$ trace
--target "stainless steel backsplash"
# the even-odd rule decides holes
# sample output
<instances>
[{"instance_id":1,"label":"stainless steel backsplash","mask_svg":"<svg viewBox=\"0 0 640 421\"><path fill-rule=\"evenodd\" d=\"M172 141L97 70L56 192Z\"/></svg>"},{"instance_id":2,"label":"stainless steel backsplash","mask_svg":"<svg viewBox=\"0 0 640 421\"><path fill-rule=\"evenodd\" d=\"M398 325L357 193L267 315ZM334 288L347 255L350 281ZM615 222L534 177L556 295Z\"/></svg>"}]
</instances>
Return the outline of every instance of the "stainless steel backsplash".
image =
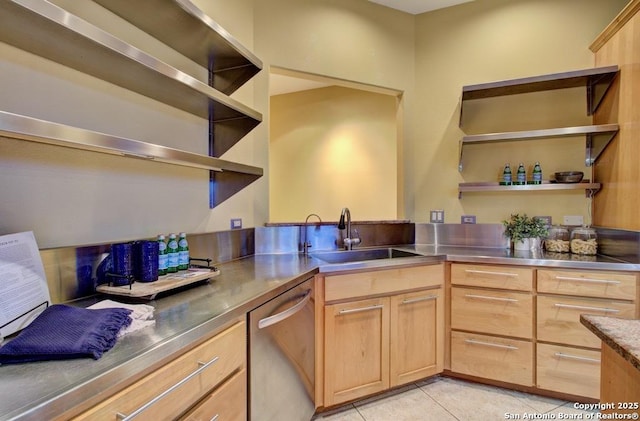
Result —
<instances>
[{"instance_id":1,"label":"stainless steel backsplash","mask_svg":"<svg viewBox=\"0 0 640 421\"><path fill-rule=\"evenodd\" d=\"M301 251L301 245L305 237L312 245L310 252L341 249L344 231L338 230L336 223L310 224L287 224L200 234L188 234L191 257L211 259L216 264L255 254L286 253L296 253ZM510 244L503 234L502 224L417 224L406 222L384 223L356 223L352 224L362 239L360 247L411 244L500 248L507 248ZM110 244L86 246L40 250L53 304L67 302L95 294L97 266L109 252ZM599 253L631 263L640 263L640 232L598 228Z\"/></svg>"}]
</instances>

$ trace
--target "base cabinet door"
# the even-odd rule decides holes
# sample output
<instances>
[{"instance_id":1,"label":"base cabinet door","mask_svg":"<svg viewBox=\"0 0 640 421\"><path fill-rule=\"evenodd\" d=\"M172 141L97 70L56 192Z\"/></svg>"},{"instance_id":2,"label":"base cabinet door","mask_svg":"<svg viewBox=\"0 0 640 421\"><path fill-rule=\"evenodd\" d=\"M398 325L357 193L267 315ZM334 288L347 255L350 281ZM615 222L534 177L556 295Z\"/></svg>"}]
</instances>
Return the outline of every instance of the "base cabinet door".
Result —
<instances>
[{"instance_id":1,"label":"base cabinet door","mask_svg":"<svg viewBox=\"0 0 640 421\"><path fill-rule=\"evenodd\" d=\"M600 351L588 350L564 346L537 343L537 387L544 389L593 398L599 398L600 386Z\"/></svg>"},{"instance_id":2,"label":"base cabinet door","mask_svg":"<svg viewBox=\"0 0 640 421\"><path fill-rule=\"evenodd\" d=\"M247 418L247 407L246 403L247 395L247 374L246 370L241 370L214 391L197 406L181 419L184 421L207 421L211 420L222 421L245 421Z\"/></svg>"},{"instance_id":3,"label":"base cabinet door","mask_svg":"<svg viewBox=\"0 0 640 421\"><path fill-rule=\"evenodd\" d=\"M363 300L325 306L325 406L333 405L385 390L389 387L389 297Z\"/></svg>"},{"instance_id":4,"label":"base cabinet door","mask_svg":"<svg viewBox=\"0 0 640 421\"><path fill-rule=\"evenodd\" d=\"M393 387L421 379L441 372L444 364L444 300L441 289L432 289L423 291L398 295L391 297L390 318L390 386Z\"/></svg>"}]
</instances>

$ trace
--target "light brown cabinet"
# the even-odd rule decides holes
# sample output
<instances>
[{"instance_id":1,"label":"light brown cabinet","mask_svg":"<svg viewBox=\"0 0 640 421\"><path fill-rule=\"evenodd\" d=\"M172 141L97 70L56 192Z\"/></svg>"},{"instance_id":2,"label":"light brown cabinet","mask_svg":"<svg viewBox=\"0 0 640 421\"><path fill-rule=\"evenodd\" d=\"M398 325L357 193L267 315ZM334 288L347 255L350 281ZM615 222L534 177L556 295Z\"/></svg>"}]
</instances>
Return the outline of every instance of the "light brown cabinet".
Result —
<instances>
[{"instance_id":1,"label":"light brown cabinet","mask_svg":"<svg viewBox=\"0 0 640 421\"><path fill-rule=\"evenodd\" d=\"M533 286L533 269L524 267L459 264L455 263L451 265L451 372L527 386L533 386L533 358L534 352L533 335L533 322L534 300L532 292Z\"/></svg>"},{"instance_id":2,"label":"light brown cabinet","mask_svg":"<svg viewBox=\"0 0 640 421\"><path fill-rule=\"evenodd\" d=\"M217 415L219 420L246 420L246 323L241 321L173 360L75 418L75 420L113 420L119 417L123 419L133 416L141 420L165 420L178 419L185 415L187 419L211 419Z\"/></svg>"},{"instance_id":3,"label":"light brown cabinet","mask_svg":"<svg viewBox=\"0 0 640 421\"><path fill-rule=\"evenodd\" d=\"M624 273L607 271L564 270L556 269L538 269L537 274L537 315L536 319L537 333L536 384L538 388L596 399L600 398L600 340L580 322L580 314L590 314L630 318L637 318L637 275L633 273Z\"/></svg>"},{"instance_id":4,"label":"light brown cabinet","mask_svg":"<svg viewBox=\"0 0 640 421\"><path fill-rule=\"evenodd\" d=\"M323 354L321 360L323 388L323 399L316 405L327 407L356 399L442 372L444 360L444 297L442 291L444 280L444 268L442 264L428 266L408 267L322 276L324 297L323 320L319 337L324 337Z\"/></svg>"}]
</instances>

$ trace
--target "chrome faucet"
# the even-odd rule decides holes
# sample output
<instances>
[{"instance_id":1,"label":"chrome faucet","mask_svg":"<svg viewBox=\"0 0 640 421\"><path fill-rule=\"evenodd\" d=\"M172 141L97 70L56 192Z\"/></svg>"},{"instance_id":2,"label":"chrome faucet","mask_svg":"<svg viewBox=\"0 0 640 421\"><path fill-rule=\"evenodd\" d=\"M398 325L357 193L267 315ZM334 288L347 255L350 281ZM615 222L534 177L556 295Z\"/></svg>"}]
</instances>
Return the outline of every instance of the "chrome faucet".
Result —
<instances>
[{"instance_id":1,"label":"chrome faucet","mask_svg":"<svg viewBox=\"0 0 640 421\"><path fill-rule=\"evenodd\" d=\"M346 207L342 209L340 219L338 225L338 229L341 230L347 229L346 236L343 241L344 246L346 250L352 250L353 246L361 243L361 240L358 236L358 232L354 228L355 236L356 237L352 237L351 224L351 217L350 210ZM345 216L346 218L346 227L345 224Z\"/></svg>"},{"instance_id":2,"label":"chrome faucet","mask_svg":"<svg viewBox=\"0 0 640 421\"><path fill-rule=\"evenodd\" d=\"M312 213L307 216L305 220L305 224L303 230L303 240L302 247L303 253L304 255L308 255L308 249L312 247L312 245L307 239L307 224L309 219L313 216L317 217L320 223L322 223L320 216L314 213Z\"/></svg>"}]
</instances>

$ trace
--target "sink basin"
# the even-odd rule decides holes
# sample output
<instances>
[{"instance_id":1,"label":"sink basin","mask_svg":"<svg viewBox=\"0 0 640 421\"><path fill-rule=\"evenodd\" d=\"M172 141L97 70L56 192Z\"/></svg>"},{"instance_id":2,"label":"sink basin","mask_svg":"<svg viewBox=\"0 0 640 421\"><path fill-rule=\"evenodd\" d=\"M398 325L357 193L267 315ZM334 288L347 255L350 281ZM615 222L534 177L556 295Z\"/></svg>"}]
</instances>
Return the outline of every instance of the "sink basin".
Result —
<instances>
[{"instance_id":1,"label":"sink basin","mask_svg":"<svg viewBox=\"0 0 640 421\"><path fill-rule=\"evenodd\" d=\"M363 249L338 251L324 252L316 252L311 254L311 256L331 264L348 263L384 259L388 259L410 257L424 257L418 254L407 251L391 248L379 248L377 249Z\"/></svg>"}]
</instances>

